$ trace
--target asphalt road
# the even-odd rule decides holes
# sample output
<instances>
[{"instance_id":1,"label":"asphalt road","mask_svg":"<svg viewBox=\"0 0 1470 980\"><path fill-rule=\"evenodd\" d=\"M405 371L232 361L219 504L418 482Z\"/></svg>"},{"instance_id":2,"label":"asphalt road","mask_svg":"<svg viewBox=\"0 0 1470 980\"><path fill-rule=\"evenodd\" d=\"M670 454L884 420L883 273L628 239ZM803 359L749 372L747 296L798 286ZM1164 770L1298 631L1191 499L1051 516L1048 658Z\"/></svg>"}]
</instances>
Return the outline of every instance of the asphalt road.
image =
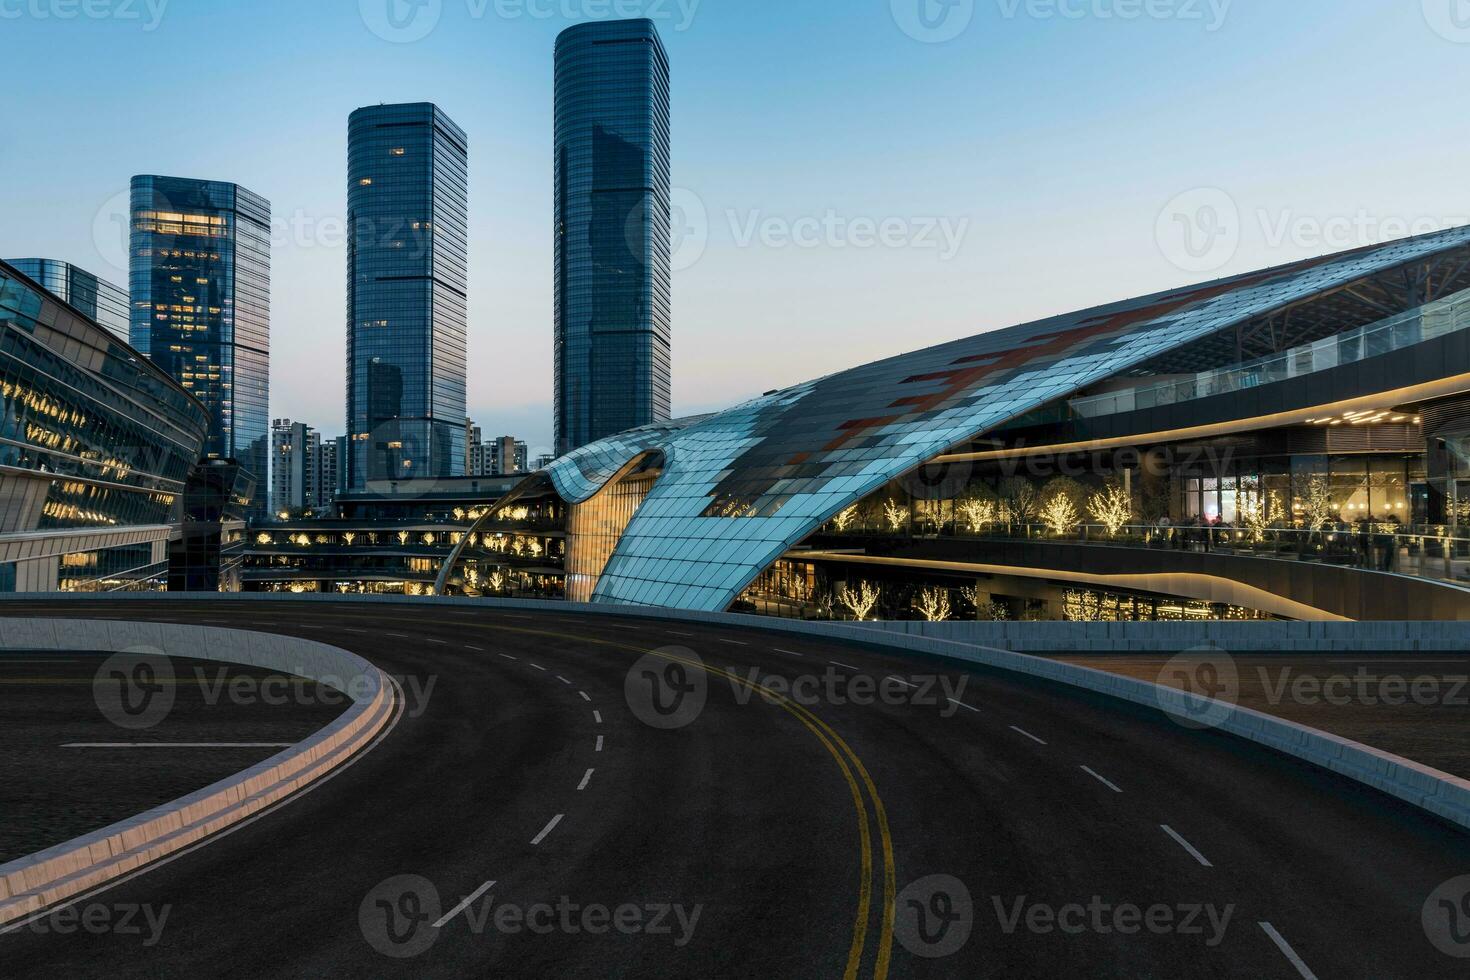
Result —
<instances>
[{"instance_id":1,"label":"asphalt road","mask_svg":"<svg viewBox=\"0 0 1470 980\"><path fill-rule=\"evenodd\" d=\"M186 855L0 936L0 976L983 977L1464 977L1466 962L1439 951L1464 936L1459 906L1432 902L1428 929L1420 914L1437 888L1470 871L1470 836L1354 784L1217 733L1185 729L1158 714L1026 679L827 641L658 621L456 608L285 604L251 607L253 628L328 640L366 656L401 680L404 711L380 744L329 781ZM228 605L128 603L129 618L226 619ZM0 607L2 615L109 615L101 604ZM937 676L960 703L927 703Z\"/></svg>"},{"instance_id":2,"label":"asphalt road","mask_svg":"<svg viewBox=\"0 0 1470 980\"><path fill-rule=\"evenodd\" d=\"M99 652L0 651L0 702L4 707L0 742L0 863L24 856L164 804L263 761L325 726L346 708L346 698L307 681L247 667L185 658L160 658L169 664L164 681L172 687L170 711L155 724L143 729L121 730L101 711L94 681L110 655Z\"/></svg>"},{"instance_id":3,"label":"asphalt road","mask_svg":"<svg viewBox=\"0 0 1470 980\"><path fill-rule=\"evenodd\" d=\"M1462 778L1470 778L1470 738L1465 725L1470 714L1470 655L1450 652L1338 653L1203 651L1196 656L1209 662L1226 698L1244 707L1275 715L1397 754ZM1153 682L1184 686L1169 654L1094 654L1055 654L1056 659Z\"/></svg>"}]
</instances>

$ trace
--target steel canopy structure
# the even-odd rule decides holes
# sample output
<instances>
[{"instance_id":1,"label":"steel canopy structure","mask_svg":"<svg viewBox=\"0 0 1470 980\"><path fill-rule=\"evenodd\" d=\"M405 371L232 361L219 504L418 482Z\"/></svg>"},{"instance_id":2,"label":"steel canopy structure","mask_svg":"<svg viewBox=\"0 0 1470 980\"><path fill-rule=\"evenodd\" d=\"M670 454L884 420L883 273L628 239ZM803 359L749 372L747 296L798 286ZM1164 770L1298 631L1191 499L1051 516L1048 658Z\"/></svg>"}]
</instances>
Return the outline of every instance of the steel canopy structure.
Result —
<instances>
[{"instance_id":1,"label":"steel canopy structure","mask_svg":"<svg viewBox=\"0 0 1470 980\"><path fill-rule=\"evenodd\" d=\"M549 481L570 505L589 500L639 454L658 455L660 471L621 533L592 594L592 601L713 611L726 609L756 576L840 511L890 482L1022 415L1097 384L1213 349L1217 358L1244 360L1270 335L1292 343L1379 318L1389 291L1413 307L1464 288L1470 267L1470 226L1340 253L973 336L854 368L763 396L712 416L640 429L587 445L527 481ZM1311 306L1289 334L1290 311Z\"/></svg>"}]
</instances>

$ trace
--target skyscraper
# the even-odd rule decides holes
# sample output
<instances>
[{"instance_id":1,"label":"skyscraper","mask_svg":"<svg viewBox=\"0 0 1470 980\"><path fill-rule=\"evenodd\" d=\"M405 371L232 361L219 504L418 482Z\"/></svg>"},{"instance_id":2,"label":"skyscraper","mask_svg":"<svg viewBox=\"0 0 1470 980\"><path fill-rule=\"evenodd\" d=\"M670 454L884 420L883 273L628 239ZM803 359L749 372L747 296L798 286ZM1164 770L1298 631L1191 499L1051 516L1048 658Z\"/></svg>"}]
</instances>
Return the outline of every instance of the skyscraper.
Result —
<instances>
[{"instance_id":1,"label":"skyscraper","mask_svg":"<svg viewBox=\"0 0 1470 980\"><path fill-rule=\"evenodd\" d=\"M210 414L210 432L204 448L207 459L235 459L257 480L253 512L264 513L267 493L270 289L269 202L244 188L227 182L145 175L131 178L130 278L132 346L146 354L206 406Z\"/></svg>"},{"instance_id":2,"label":"skyscraper","mask_svg":"<svg viewBox=\"0 0 1470 980\"><path fill-rule=\"evenodd\" d=\"M127 290L65 261L42 258L8 259L13 267L40 284L50 292L92 319L123 342L130 342L130 304Z\"/></svg>"},{"instance_id":3,"label":"skyscraper","mask_svg":"<svg viewBox=\"0 0 1470 980\"><path fill-rule=\"evenodd\" d=\"M320 501L321 457L322 445L318 431L305 424L286 419L273 420L271 429L272 461L270 506L273 513L300 511L317 507Z\"/></svg>"},{"instance_id":4,"label":"skyscraper","mask_svg":"<svg viewBox=\"0 0 1470 980\"><path fill-rule=\"evenodd\" d=\"M669 69L666 53L651 20L589 21L560 33L555 48L554 274L555 444L559 455L610 434L668 419L670 410L670 184Z\"/></svg>"},{"instance_id":5,"label":"skyscraper","mask_svg":"<svg viewBox=\"0 0 1470 980\"><path fill-rule=\"evenodd\" d=\"M361 489L371 480L460 476L464 469L466 398L467 209L467 144L464 132L433 103L370 106L351 113L349 124L348 179L347 470L350 488Z\"/></svg>"}]
</instances>

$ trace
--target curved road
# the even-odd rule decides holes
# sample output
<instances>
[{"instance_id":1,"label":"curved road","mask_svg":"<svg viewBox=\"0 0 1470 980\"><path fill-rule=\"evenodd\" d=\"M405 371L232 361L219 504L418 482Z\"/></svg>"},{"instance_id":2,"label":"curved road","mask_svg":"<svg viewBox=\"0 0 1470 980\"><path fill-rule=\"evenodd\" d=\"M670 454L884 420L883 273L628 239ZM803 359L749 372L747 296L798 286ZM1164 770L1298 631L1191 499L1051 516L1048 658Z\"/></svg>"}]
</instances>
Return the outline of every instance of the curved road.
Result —
<instances>
[{"instance_id":1,"label":"curved road","mask_svg":"<svg viewBox=\"0 0 1470 980\"><path fill-rule=\"evenodd\" d=\"M0 975L8 976L1013 977L1464 977L1465 962L1437 950L1420 917L1431 892L1470 870L1470 836L1355 784L1224 735L1187 729L1151 712L1034 680L828 640L658 620L410 604L99 602L4 603L0 616L92 616L234 625L327 641L362 654L400 679L402 714L379 744L333 778L211 842L75 903L101 925L85 929L76 910L55 911L0 936ZM108 928L133 908L132 929Z\"/></svg>"}]
</instances>

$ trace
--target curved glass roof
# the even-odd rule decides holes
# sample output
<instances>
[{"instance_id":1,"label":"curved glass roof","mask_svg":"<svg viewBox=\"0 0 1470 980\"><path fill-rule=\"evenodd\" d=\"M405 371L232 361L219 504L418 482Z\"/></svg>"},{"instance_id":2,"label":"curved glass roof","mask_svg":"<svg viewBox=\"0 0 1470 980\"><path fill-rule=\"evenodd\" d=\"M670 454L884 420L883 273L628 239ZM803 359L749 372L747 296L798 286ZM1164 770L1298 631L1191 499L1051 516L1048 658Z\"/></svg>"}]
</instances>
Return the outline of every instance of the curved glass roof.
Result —
<instances>
[{"instance_id":1,"label":"curved glass roof","mask_svg":"<svg viewBox=\"0 0 1470 980\"><path fill-rule=\"evenodd\" d=\"M662 474L627 528L598 585L593 601L715 611L726 608L756 575L833 515L891 480L1007 421L1147 361L1258 316L1384 271L1470 245L1470 226L1324 257L986 333L865 365L770 394L706 418L641 429L586 446L551 465L551 476L566 500L585 500L638 452L657 447L666 457Z\"/></svg>"}]
</instances>

